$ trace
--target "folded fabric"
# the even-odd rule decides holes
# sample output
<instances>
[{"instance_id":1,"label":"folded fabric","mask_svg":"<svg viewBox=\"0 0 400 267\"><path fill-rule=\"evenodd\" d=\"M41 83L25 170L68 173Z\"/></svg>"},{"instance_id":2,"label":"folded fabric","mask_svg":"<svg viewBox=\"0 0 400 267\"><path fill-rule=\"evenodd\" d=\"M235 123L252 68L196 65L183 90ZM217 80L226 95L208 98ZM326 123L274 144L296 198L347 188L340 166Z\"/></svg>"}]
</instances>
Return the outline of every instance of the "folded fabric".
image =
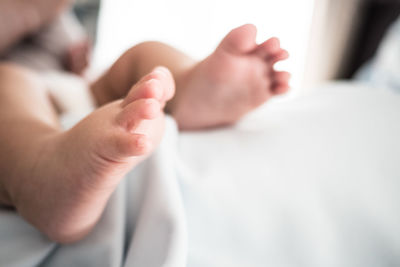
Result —
<instances>
[{"instance_id":1,"label":"folded fabric","mask_svg":"<svg viewBox=\"0 0 400 267\"><path fill-rule=\"evenodd\" d=\"M400 165L398 161L400 153L400 95L359 86L353 83L331 85L301 97L283 102L271 102L232 128L178 134L174 121L168 120L166 134L161 145L151 157L128 174L111 198L99 223L85 239L73 245L61 246L50 242L12 211L0 210L0 266L173 266L206 267L317 266L365 267L372 266L400 266Z\"/></svg>"}]
</instances>

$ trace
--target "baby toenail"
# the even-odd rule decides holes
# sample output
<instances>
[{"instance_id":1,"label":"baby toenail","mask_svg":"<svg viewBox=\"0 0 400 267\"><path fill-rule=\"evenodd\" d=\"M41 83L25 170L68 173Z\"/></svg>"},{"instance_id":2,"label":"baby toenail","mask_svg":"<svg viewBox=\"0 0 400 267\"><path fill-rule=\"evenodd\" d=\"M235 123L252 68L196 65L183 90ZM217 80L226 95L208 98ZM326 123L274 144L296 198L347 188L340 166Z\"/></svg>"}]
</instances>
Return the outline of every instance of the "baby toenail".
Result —
<instances>
[{"instance_id":1,"label":"baby toenail","mask_svg":"<svg viewBox=\"0 0 400 267\"><path fill-rule=\"evenodd\" d=\"M146 82L147 86L148 94L149 92L151 98L161 99L162 95L161 87L160 82L156 79L152 78L154 79L151 79Z\"/></svg>"},{"instance_id":2,"label":"baby toenail","mask_svg":"<svg viewBox=\"0 0 400 267\"><path fill-rule=\"evenodd\" d=\"M157 88L159 88L161 85L160 81L157 79L153 78L151 79L146 82L149 86Z\"/></svg>"},{"instance_id":3,"label":"baby toenail","mask_svg":"<svg viewBox=\"0 0 400 267\"><path fill-rule=\"evenodd\" d=\"M147 84L151 84L159 82L158 81L158 80L154 78L152 78L147 81L146 82Z\"/></svg>"},{"instance_id":4,"label":"baby toenail","mask_svg":"<svg viewBox=\"0 0 400 267\"><path fill-rule=\"evenodd\" d=\"M168 69L162 66L157 66L159 67L154 68L154 72L160 73L161 75L166 76L167 76L168 72Z\"/></svg>"}]
</instances>

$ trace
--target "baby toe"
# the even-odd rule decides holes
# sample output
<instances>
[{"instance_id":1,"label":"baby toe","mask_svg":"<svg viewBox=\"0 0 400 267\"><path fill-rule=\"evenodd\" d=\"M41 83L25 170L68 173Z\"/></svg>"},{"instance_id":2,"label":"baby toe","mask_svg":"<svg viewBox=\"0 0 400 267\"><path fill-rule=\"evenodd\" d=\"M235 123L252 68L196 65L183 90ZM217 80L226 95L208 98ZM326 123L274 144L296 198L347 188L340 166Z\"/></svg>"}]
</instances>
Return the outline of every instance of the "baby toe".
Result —
<instances>
[{"instance_id":1,"label":"baby toe","mask_svg":"<svg viewBox=\"0 0 400 267\"><path fill-rule=\"evenodd\" d=\"M273 71L272 76L273 81L279 83L288 83L290 79L291 76L289 72L283 71Z\"/></svg>"},{"instance_id":2,"label":"baby toe","mask_svg":"<svg viewBox=\"0 0 400 267\"><path fill-rule=\"evenodd\" d=\"M271 38L257 46L256 50L255 51L257 55L258 55L262 58L266 59L270 57L275 54L281 50L280 46L280 42L278 38L274 37Z\"/></svg>"},{"instance_id":3,"label":"baby toe","mask_svg":"<svg viewBox=\"0 0 400 267\"><path fill-rule=\"evenodd\" d=\"M163 97L163 90L162 85L160 81L154 78L149 78L151 79L141 81L134 85L124 100L122 104L123 108L124 107L134 101L141 99L154 99L160 101Z\"/></svg>"},{"instance_id":4,"label":"baby toe","mask_svg":"<svg viewBox=\"0 0 400 267\"><path fill-rule=\"evenodd\" d=\"M128 131L133 131L138 125L142 120L149 120L154 119L161 114L161 107L160 102L154 99L151 98L147 99L140 99L133 102L125 106L121 112L117 115L116 119L117 123Z\"/></svg>"},{"instance_id":5,"label":"baby toe","mask_svg":"<svg viewBox=\"0 0 400 267\"><path fill-rule=\"evenodd\" d=\"M142 134L123 133L116 136L115 141L114 151L115 155L117 155L122 158L136 156L142 156L148 154L152 149L153 144L147 136Z\"/></svg>"},{"instance_id":6,"label":"baby toe","mask_svg":"<svg viewBox=\"0 0 400 267\"><path fill-rule=\"evenodd\" d=\"M153 75L158 75L160 81L163 86L163 95L161 99L161 101L165 103L166 102L172 98L175 92L175 84L173 76L169 70L165 67L159 66L152 71Z\"/></svg>"},{"instance_id":7,"label":"baby toe","mask_svg":"<svg viewBox=\"0 0 400 267\"><path fill-rule=\"evenodd\" d=\"M275 84L274 84L272 88L272 91L274 95L279 95L284 94L289 91L290 87L289 85Z\"/></svg>"},{"instance_id":8,"label":"baby toe","mask_svg":"<svg viewBox=\"0 0 400 267\"><path fill-rule=\"evenodd\" d=\"M144 82L148 80L153 80L151 79L157 80L160 84L161 90L161 94L160 101L165 103L166 102L172 98L175 92L175 84L174 79L170 71L165 67L161 66L157 66L149 73L142 78L139 82L139 83Z\"/></svg>"},{"instance_id":9,"label":"baby toe","mask_svg":"<svg viewBox=\"0 0 400 267\"><path fill-rule=\"evenodd\" d=\"M283 71L274 71L272 74L272 92L277 95L280 94L286 93L288 91L289 87L290 73Z\"/></svg>"},{"instance_id":10,"label":"baby toe","mask_svg":"<svg viewBox=\"0 0 400 267\"><path fill-rule=\"evenodd\" d=\"M280 48L276 53L268 55L270 56L266 58L268 62L273 65L274 64L279 61L281 61L287 59L289 57L289 53L285 50Z\"/></svg>"}]
</instances>

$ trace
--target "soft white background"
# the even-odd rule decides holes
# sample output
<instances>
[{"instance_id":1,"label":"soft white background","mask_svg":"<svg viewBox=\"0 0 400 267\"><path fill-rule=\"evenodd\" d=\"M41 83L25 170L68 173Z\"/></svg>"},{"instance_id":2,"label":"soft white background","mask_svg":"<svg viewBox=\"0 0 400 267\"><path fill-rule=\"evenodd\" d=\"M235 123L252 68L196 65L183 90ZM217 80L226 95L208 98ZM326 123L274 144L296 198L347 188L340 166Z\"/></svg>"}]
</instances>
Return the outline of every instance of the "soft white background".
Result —
<instances>
[{"instance_id":1,"label":"soft white background","mask_svg":"<svg viewBox=\"0 0 400 267\"><path fill-rule=\"evenodd\" d=\"M233 28L245 23L254 23L258 28L257 42L261 42L273 36L279 37L283 47L289 51L291 59L277 67L292 72L292 85L295 89L301 86L310 31L314 0L204 0L200 1L186 0L103 0L99 26L98 46L95 52L94 62L97 68L105 68L126 49L142 41L155 40L165 42L182 50L196 59L200 59L211 53L221 39Z\"/></svg>"}]
</instances>

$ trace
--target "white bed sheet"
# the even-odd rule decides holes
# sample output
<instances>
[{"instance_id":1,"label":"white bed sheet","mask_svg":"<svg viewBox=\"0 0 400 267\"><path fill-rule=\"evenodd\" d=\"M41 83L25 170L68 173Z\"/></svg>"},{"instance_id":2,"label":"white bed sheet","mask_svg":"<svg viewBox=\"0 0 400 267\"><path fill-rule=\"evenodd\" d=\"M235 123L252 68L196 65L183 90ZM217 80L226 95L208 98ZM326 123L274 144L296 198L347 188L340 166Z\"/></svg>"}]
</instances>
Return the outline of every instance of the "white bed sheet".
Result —
<instances>
[{"instance_id":1,"label":"white bed sheet","mask_svg":"<svg viewBox=\"0 0 400 267\"><path fill-rule=\"evenodd\" d=\"M87 238L77 244L66 246L53 245L11 211L0 211L0 266L172 266L207 267L316 266L400 266L400 166L399 162L400 146L400 96L389 92L345 83L326 86L305 96L285 102L272 102L234 127L204 132L178 133L173 121L169 120L166 135L161 146L152 157L129 174L112 197L100 222Z\"/></svg>"}]
</instances>

